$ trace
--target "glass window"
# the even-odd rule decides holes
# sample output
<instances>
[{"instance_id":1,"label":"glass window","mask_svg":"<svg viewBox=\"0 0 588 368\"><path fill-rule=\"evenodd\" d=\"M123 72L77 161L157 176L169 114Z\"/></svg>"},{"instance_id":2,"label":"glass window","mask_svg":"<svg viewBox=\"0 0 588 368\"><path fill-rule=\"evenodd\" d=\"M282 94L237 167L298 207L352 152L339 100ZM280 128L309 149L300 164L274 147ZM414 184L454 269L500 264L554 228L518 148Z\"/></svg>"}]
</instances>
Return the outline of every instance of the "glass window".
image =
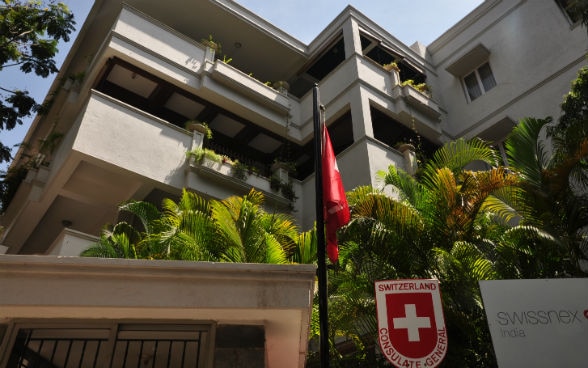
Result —
<instances>
[{"instance_id":1,"label":"glass window","mask_svg":"<svg viewBox=\"0 0 588 368\"><path fill-rule=\"evenodd\" d=\"M463 79L467 94L471 102L476 99L490 90L496 86L496 82L489 64L485 63L464 77Z\"/></svg>"},{"instance_id":2,"label":"glass window","mask_svg":"<svg viewBox=\"0 0 588 368\"><path fill-rule=\"evenodd\" d=\"M474 72L472 72L464 78L464 80L470 100L473 100L477 98L482 95L482 92L479 86L477 78Z\"/></svg>"},{"instance_id":3,"label":"glass window","mask_svg":"<svg viewBox=\"0 0 588 368\"><path fill-rule=\"evenodd\" d=\"M485 91L488 91L497 85L489 65L488 63L483 64L478 70L479 75L482 82L483 87Z\"/></svg>"}]
</instances>

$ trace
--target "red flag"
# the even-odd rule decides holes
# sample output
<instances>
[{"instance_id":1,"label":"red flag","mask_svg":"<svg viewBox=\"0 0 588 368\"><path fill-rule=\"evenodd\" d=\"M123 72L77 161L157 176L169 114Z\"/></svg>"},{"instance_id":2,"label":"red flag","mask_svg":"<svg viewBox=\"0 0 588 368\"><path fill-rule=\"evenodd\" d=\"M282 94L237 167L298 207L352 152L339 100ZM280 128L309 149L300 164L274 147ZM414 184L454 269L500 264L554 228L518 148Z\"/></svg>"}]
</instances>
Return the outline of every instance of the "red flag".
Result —
<instances>
[{"instance_id":1,"label":"red flag","mask_svg":"<svg viewBox=\"0 0 588 368\"><path fill-rule=\"evenodd\" d=\"M326 227L327 249L327 253L330 260L334 264L338 259L338 248L336 230L347 224L350 219L350 213L341 178L337 165L336 160L326 125L322 123L322 181L323 189L324 219Z\"/></svg>"}]
</instances>

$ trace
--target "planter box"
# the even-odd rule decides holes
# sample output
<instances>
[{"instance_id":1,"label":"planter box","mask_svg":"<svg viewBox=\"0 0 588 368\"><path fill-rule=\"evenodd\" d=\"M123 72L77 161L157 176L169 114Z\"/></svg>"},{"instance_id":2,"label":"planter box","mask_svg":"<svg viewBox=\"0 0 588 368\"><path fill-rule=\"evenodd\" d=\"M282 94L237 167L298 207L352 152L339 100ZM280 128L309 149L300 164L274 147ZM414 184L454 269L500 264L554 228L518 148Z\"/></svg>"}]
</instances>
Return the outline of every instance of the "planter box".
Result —
<instances>
[{"instance_id":1,"label":"planter box","mask_svg":"<svg viewBox=\"0 0 588 368\"><path fill-rule=\"evenodd\" d=\"M402 95L407 103L429 116L435 118L439 118L441 114L439 107L431 98L424 93L419 91L413 87L409 85L401 86Z\"/></svg>"},{"instance_id":2,"label":"planter box","mask_svg":"<svg viewBox=\"0 0 588 368\"><path fill-rule=\"evenodd\" d=\"M238 179L233 176L232 169L232 164L228 163L216 162L205 157L200 163L192 163L191 166L200 176L211 179L220 184L228 186L243 193L247 193L253 188L263 193L267 200L280 206L286 208L290 205L290 201L278 193L274 192L270 187L270 179L265 177L254 174L246 174L245 180Z\"/></svg>"},{"instance_id":3,"label":"planter box","mask_svg":"<svg viewBox=\"0 0 588 368\"><path fill-rule=\"evenodd\" d=\"M258 80L240 71L221 61L217 60L214 65L211 71L212 78L225 85L240 91L244 94L265 104L265 106L270 107L274 110L281 112L287 112L290 108L289 98L273 88L266 85Z\"/></svg>"}]
</instances>

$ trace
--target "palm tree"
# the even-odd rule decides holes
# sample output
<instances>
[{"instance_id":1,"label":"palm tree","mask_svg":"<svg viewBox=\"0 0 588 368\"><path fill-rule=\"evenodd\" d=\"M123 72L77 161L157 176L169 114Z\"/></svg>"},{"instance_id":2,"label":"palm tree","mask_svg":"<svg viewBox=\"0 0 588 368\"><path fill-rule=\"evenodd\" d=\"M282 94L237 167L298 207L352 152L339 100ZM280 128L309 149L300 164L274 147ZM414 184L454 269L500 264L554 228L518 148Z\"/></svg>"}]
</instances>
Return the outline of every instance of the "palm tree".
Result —
<instances>
[{"instance_id":1,"label":"palm tree","mask_svg":"<svg viewBox=\"0 0 588 368\"><path fill-rule=\"evenodd\" d=\"M318 245L316 235L316 225L310 230L305 232L301 232L298 236L295 247L290 257L290 261L293 263L304 264L316 264L317 260L317 249Z\"/></svg>"},{"instance_id":2,"label":"palm tree","mask_svg":"<svg viewBox=\"0 0 588 368\"><path fill-rule=\"evenodd\" d=\"M298 237L298 229L292 220L286 215L282 213L269 213L262 209L263 199L263 194L252 189L248 194L242 197L231 197L221 201L213 201L211 205L211 216L216 226L217 241L223 249L221 256L221 261L234 262L261 263L287 263L296 246Z\"/></svg>"},{"instance_id":3,"label":"palm tree","mask_svg":"<svg viewBox=\"0 0 588 368\"><path fill-rule=\"evenodd\" d=\"M140 236L136 232L134 228L125 222L121 222L112 227L112 229L105 227L102 232L99 241L95 244L81 253L81 256L88 257L113 258L123 258L138 259L137 252L134 242L130 238Z\"/></svg>"},{"instance_id":4,"label":"palm tree","mask_svg":"<svg viewBox=\"0 0 588 368\"><path fill-rule=\"evenodd\" d=\"M588 154L588 131L586 127L586 119L574 121L559 127L554 126L550 118L542 119L527 118L522 120L509 136L506 143L506 150L510 167L522 175L521 187L524 191L528 204L529 211L526 222L542 229L553 236L557 241L548 240L549 246L542 246L529 254L537 266L541 265L542 272L537 275L537 268L531 270L533 276L523 272L522 277L558 277L583 274L579 265L581 259L588 255L588 241L583 229L588 222L588 172L586 168L586 158ZM546 132L553 139L547 140L541 135ZM579 125L584 125L584 129L576 129ZM525 257L524 251L518 255Z\"/></svg>"},{"instance_id":5,"label":"palm tree","mask_svg":"<svg viewBox=\"0 0 588 368\"><path fill-rule=\"evenodd\" d=\"M299 232L293 221L286 214L266 212L262 207L264 198L261 193L253 190L243 197L234 196L220 201L209 201L193 192L184 189L178 203L168 198L163 200L161 212L150 202L132 201L120 206L120 210L131 213L141 223L139 230L126 223L118 223L113 227L119 231L104 232L100 242L86 251L82 255L91 256L135 258L230 262L267 263L287 263L299 250ZM310 255L306 254L298 261L308 261ZM312 252L312 247L304 252Z\"/></svg>"},{"instance_id":6,"label":"palm tree","mask_svg":"<svg viewBox=\"0 0 588 368\"><path fill-rule=\"evenodd\" d=\"M438 278L441 282L448 331L451 342L446 360L446 366L492 366L494 359L477 281L496 277L494 241L519 217L515 207L522 205L521 190L517 186L520 179L516 174L498 165L498 154L481 140L458 140L449 143L438 150L416 178L392 166L381 175L386 191L368 187L359 187L347 194L352 212L352 221L340 234L341 254L339 267L330 274L330 308L337 325L332 328L332 335L347 336L359 341L358 348L374 347L376 339L374 292L374 281L381 279L412 278ZM352 315L346 325L336 317L346 313ZM345 313L335 307L339 300L346 306ZM476 166L486 170L473 171Z\"/></svg>"}]
</instances>

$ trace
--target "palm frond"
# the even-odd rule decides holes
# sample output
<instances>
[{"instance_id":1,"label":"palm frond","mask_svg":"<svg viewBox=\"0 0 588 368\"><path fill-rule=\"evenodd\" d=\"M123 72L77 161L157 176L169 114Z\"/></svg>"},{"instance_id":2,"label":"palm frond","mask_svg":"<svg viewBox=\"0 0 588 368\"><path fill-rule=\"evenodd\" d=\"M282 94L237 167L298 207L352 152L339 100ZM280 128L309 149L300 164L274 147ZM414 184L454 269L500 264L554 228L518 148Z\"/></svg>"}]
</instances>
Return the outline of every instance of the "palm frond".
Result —
<instances>
[{"instance_id":1,"label":"palm frond","mask_svg":"<svg viewBox=\"0 0 588 368\"><path fill-rule=\"evenodd\" d=\"M317 261L317 248L316 227L313 227L313 229L299 234L295 249L290 258L292 262L303 264L315 264Z\"/></svg>"},{"instance_id":2,"label":"palm frond","mask_svg":"<svg viewBox=\"0 0 588 368\"><path fill-rule=\"evenodd\" d=\"M143 227L144 231L148 234L155 232L152 226L154 223L154 221L160 218L161 214L155 205L149 202L141 201L130 201L119 206L119 210L128 212L132 214L137 217L140 221Z\"/></svg>"},{"instance_id":3,"label":"palm frond","mask_svg":"<svg viewBox=\"0 0 588 368\"><path fill-rule=\"evenodd\" d=\"M415 178L404 171L395 167L396 166L390 165L387 172L382 171L379 174L383 179L384 184L393 186L396 190L400 201L407 201L412 204L416 203L420 197L422 190L419 183Z\"/></svg>"},{"instance_id":4,"label":"palm frond","mask_svg":"<svg viewBox=\"0 0 588 368\"><path fill-rule=\"evenodd\" d=\"M550 161L544 141L541 138L541 134L545 127L552 122L551 118L540 119L530 118L526 118L521 120L509 135L505 143L505 147L509 166L521 174L525 182L536 188L541 188L543 184L543 173L550 165Z\"/></svg>"},{"instance_id":5,"label":"palm frond","mask_svg":"<svg viewBox=\"0 0 588 368\"><path fill-rule=\"evenodd\" d=\"M476 138L469 140L461 138L454 141L449 142L436 151L431 160L430 159L423 169L423 178L425 182L432 175L440 168L447 168L453 172L455 176L468 165L477 162L483 162L490 166L497 166L499 161L499 157L495 150L490 147L486 142Z\"/></svg>"}]
</instances>

